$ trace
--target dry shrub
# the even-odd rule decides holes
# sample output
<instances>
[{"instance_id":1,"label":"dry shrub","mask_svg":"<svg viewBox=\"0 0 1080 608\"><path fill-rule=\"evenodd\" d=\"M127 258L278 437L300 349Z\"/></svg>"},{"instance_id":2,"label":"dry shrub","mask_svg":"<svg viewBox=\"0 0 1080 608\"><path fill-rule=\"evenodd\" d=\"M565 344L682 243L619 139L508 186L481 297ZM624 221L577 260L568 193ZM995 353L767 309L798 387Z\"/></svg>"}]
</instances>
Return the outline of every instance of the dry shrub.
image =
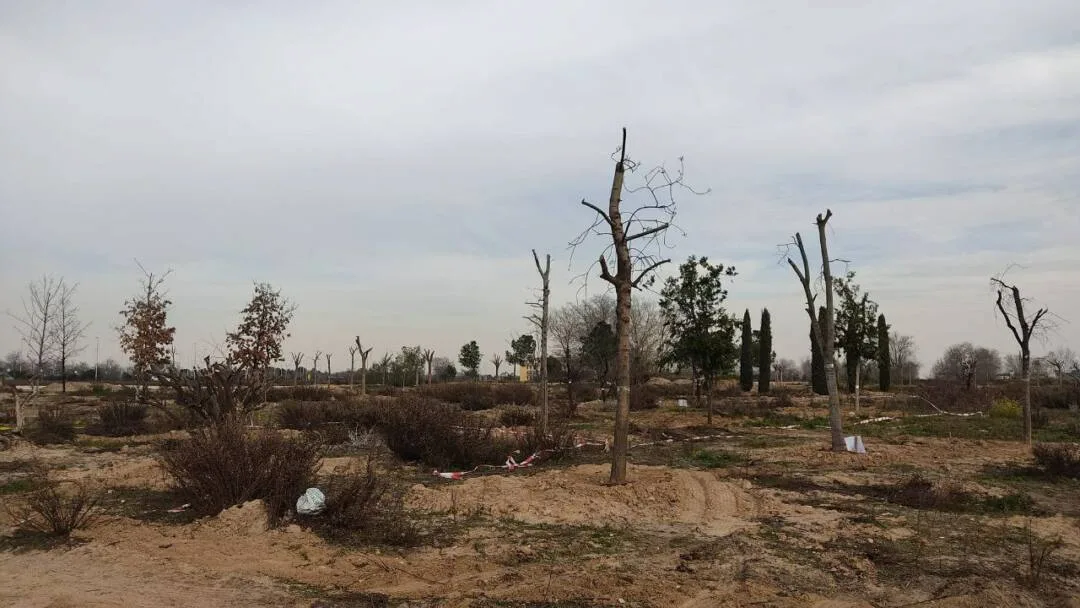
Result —
<instances>
[{"instance_id":1,"label":"dry shrub","mask_svg":"<svg viewBox=\"0 0 1080 608\"><path fill-rule=\"evenodd\" d=\"M222 423L191 431L189 438L159 445L158 458L164 470L173 480L178 490L204 514L216 514L226 509L252 500L261 499L267 503L268 525L276 524L288 511L296 499L312 484L323 450L323 443L309 436L287 436L268 430L249 432L234 418Z\"/></svg>"},{"instance_id":2,"label":"dry shrub","mask_svg":"<svg viewBox=\"0 0 1080 608\"><path fill-rule=\"evenodd\" d=\"M773 402L773 406L777 408L787 408L792 407L796 404L793 399L792 390L780 388L778 389L771 389L771 393L774 399Z\"/></svg>"},{"instance_id":3,"label":"dry shrub","mask_svg":"<svg viewBox=\"0 0 1080 608\"><path fill-rule=\"evenodd\" d=\"M501 425L506 427L527 426L532 425L535 420L535 416L532 411L523 407L511 407L501 411L499 417L499 421Z\"/></svg>"},{"instance_id":4,"label":"dry shrub","mask_svg":"<svg viewBox=\"0 0 1080 608\"><path fill-rule=\"evenodd\" d=\"M329 401L309 402L287 401L280 404L275 413L276 422L280 428L303 430L315 429L331 424L342 425L350 429L369 428L377 423L376 411L370 404L357 401Z\"/></svg>"},{"instance_id":5,"label":"dry shrub","mask_svg":"<svg viewBox=\"0 0 1080 608\"><path fill-rule=\"evenodd\" d=\"M118 402L105 405L97 409L97 421L88 428L87 432L91 434L116 437L142 434L147 432L147 418L150 410L146 405L129 402Z\"/></svg>"},{"instance_id":6,"label":"dry shrub","mask_svg":"<svg viewBox=\"0 0 1080 608\"><path fill-rule=\"evenodd\" d=\"M453 405L421 397L405 396L392 403L378 406L379 429L384 436L388 448L402 460L417 461L436 468L471 468L480 464L500 464L516 447L513 441L496 436L493 431L495 427L478 416L465 412Z\"/></svg>"},{"instance_id":7,"label":"dry shrub","mask_svg":"<svg viewBox=\"0 0 1080 608\"><path fill-rule=\"evenodd\" d=\"M1073 405L1080 404L1080 383L1074 382L1070 382L1062 384L1032 387L1032 403L1033 409L1047 408L1052 409L1067 409Z\"/></svg>"},{"instance_id":8,"label":"dry shrub","mask_svg":"<svg viewBox=\"0 0 1080 608\"><path fill-rule=\"evenodd\" d=\"M645 384L639 384L631 387L630 392L630 411L637 411L655 409L659 406L660 401L660 397L657 390L652 386Z\"/></svg>"},{"instance_id":9,"label":"dry shrub","mask_svg":"<svg viewBox=\"0 0 1080 608\"><path fill-rule=\"evenodd\" d=\"M574 388L574 396L577 401L584 402L596 401L600 399L601 395L599 387L593 384L583 383L575 383Z\"/></svg>"},{"instance_id":10,"label":"dry shrub","mask_svg":"<svg viewBox=\"0 0 1080 608\"><path fill-rule=\"evenodd\" d=\"M101 501L102 494L76 482L61 483L48 480L41 476L34 481L35 489L27 496L25 504L8 512L16 519L21 527L38 532L58 536L68 536L71 532L89 525L93 521L97 504ZM61 488L66 485L75 487L73 492L66 492Z\"/></svg>"},{"instance_id":11,"label":"dry shrub","mask_svg":"<svg viewBox=\"0 0 1080 608\"><path fill-rule=\"evenodd\" d=\"M354 466L335 470L322 485L325 489L326 505L322 513L315 516L303 516L298 518L326 538L339 541L363 541L400 546L415 546L419 542L420 534L417 528L404 512L405 483L390 473L379 473L374 465L375 459L370 456L364 469Z\"/></svg>"},{"instance_id":12,"label":"dry shrub","mask_svg":"<svg viewBox=\"0 0 1080 608\"><path fill-rule=\"evenodd\" d=\"M536 395L533 389L530 385L521 383L499 383L492 386L493 399L497 405L534 405L536 401Z\"/></svg>"},{"instance_id":13,"label":"dry shrub","mask_svg":"<svg viewBox=\"0 0 1080 608\"><path fill-rule=\"evenodd\" d=\"M297 401L328 401L334 399L334 393L327 387L321 386L299 385L301 386L281 387L272 387L266 391L266 401L270 402Z\"/></svg>"},{"instance_id":14,"label":"dry shrub","mask_svg":"<svg viewBox=\"0 0 1080 608\"><path fill-rule=\"evenodd\" d=\"M76 436L74 421L67 409L62 406L49 406L40 408L35 422L28 431L27 436L32 442L40 445L73 442Z\"/></svg>"},{"instance_id":15,"label":"dry shrub","mask_svg":"<svg viewBox=\"0 0 1080 608\"><path fill-rule=\"evenodd\" d=\"M1037 465L1051 475L1080 479L1080 445L1076 444L1056 443L1036 443L1032 449L1034 458Z\"/></svg>"},{"instance_id":16,"label":"dry shrub","mask_svg":"<svg viewBox=\"0 0 1080 608\"><path fill-rule=\"evenodd\" d=\"M969 507L973 497L952 483L936 484L921 474L915 473L894 486L888 496L889 502L919 509L928 509L944 511L962 511Z\"/></svg>"}]
</instances>

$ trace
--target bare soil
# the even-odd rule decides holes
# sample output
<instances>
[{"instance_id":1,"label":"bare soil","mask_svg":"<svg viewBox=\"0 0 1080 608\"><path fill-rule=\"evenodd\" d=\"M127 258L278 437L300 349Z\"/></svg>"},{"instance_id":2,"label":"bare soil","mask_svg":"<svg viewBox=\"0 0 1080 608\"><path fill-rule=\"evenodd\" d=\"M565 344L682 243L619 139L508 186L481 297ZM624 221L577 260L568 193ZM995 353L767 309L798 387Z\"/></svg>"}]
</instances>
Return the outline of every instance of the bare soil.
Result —
<instances>
[{"instance_id":1,"label":"bare soil","mask_svg":"<svg viewBox=\"0 0 1080 608\"><path fill-rule=\"evenodd\" d=\"M83 481L108 490L97 521L62 544L19 532L11 513L0 507L0 605L24 607L306 606L673 606L686 608L757 606L836 608L893 607L1080 606L1080 481L1047 479L1032 472L1029 449L1019 442L962 437L866 437L867 455L828 452L826 430L762 426L754 418L718 416L709 430L703 413L666 406L636 413L629 485L608 486L604 453L454 481L436 479L417 467L407 497L408 516L448 531L426 546L411 549L335 544L296 524L266 530L263 504L255 501L203 519L167 510L179 506L153 456L151 441L169 436L110 439L80 437L75 445L39 447L21 441L0 454L0 501L10 507L22 498L19 483L36 464L57 479ZM916 508L894 500L891 490L915 473L972 498L956 508ZM603 439L612 415L602 404L593 404L575 422L583 434ZM809 419L824 414L822 407L804 400L787 411ZM325 460L323 471L366 458L348 455ZM1053 545L1036 573L1031 556ZM686 441L711 432L719 438ZM870 406L866 416L889 411ZM847 432L859 432L852 416Z\"/></svg>"}]
</instances>

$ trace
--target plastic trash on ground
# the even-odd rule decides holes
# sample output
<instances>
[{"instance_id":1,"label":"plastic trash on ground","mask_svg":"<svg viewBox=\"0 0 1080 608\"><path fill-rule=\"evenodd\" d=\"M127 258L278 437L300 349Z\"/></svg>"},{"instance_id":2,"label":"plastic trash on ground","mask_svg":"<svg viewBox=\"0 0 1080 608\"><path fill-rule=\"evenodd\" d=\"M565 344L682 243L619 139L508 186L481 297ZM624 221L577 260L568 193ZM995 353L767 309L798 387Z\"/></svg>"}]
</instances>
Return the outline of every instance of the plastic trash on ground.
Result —
<instances>
[{"instance_id":1,"label":"plastic trash on ground","mask_svg":"<svg viewBox=\"0 0 1080 608\"><path fill-rule=\"evenodd\" d=\"M688 407L688 403L686 399L681 398L677 400L677 407L682 408L686 408Z\"/></svg>"},{"instance_id":2,"label":"plastic trash on ground","mask_svg":"<svg viewBox=\"0 0 1080 608\"><path fill-rule=\"evenodd\" d=\"M846 451L862 454L866 453L865 447L862 439L860 435L850 436L845 437Z\"/></svg>"},{"instance_id":3,"label":"plastic trash on ground","mask_svg":"<svg viewBox=\"0 0 1080 608\"><path fill-rule=\"evenodd\" d=\"M302 515L316 515L322 512L325 508L326 498L322 491L317 488L308 488L302 496L297 500L296 507L297 514Z\"/></svg>"}]
</instances>

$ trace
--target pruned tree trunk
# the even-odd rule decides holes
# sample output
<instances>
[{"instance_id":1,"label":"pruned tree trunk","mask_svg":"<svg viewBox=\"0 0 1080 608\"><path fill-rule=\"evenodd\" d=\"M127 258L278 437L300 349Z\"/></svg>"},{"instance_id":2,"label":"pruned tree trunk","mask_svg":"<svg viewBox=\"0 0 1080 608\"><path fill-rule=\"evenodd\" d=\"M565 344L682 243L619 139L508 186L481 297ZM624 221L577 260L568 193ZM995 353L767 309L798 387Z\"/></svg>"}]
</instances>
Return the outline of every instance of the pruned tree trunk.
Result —
<instances>
[{"instance_id":1,"label":"pruned tree trunk","mask_svg":"<svg viewBox=\"0 0 1080 608\"><path fill-rule=\"evenodd\" d=\"M539 319L533 319L541 333L540 378L541 383L540 392L540 411L539 430L542 436L546 436L548 429L549 414L548 361L549 307L550 291L549 283L550 277L550 254L546 254L544 266L542 268L537 252L532 250L535 264L542 281L542 299L540 303L541 313Z\"/></svg>"},{"instance_id":2,"label":"pruned tree trunk","mask_svg":"<svg viewBox=\"0 0 1080 608\"><path fill-rule=\"evenodd\" d=\"M846 447L843 434L841 406L838 392L835 353L835 313L833 298L833 284L826 238L826 225L832 214L828 209L825 215L818 214L815 222L818 230L822 261L823 280L826 293L826 316L823 328L815 313L815 295L812 290L810 269L805 247L800 234L796 232L795 241L801 255L802 269L788 257L788 262L796 273L802 285L807 303L807 312L811 320L811 327L824 360L826 385L829 397L829 413L831 433L831 446L834 451L845 451Z\"/></svg>"},{"instance_id":3,"label":"pruned tree trunk","mask_svg":"<svg viewBox=\"0 0 1080 608\"><path fill-rule=\"evenodd\" d=\"M356 336L355 343L361 358L361 387L360 392L361 396L366 396L366 385L367 361L373 347L363 348L358 336ZM383 377L383 384L386 385L386 366L384 366Z\"/></svg>"}]
</instances>

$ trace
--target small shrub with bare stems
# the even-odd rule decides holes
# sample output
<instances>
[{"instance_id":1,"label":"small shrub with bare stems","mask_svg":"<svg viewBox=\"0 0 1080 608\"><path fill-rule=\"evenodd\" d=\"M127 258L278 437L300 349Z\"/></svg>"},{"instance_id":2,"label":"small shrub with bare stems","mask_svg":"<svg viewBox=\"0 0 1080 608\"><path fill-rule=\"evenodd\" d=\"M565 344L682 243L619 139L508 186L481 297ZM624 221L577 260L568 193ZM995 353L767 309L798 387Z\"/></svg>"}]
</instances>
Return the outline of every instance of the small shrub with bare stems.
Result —
<instances>
[{"instance_id":1,"label":"small shrub with bare stems","mask_svg":"<svg viewBox=\"0 0 1080 608\"><path fill-rule=\"evenodd\" d=\"M8 510L18 523L19 527L54 536L68 536L74 531L90 525L94 520L96 508L102 497L101 493L77 482L55 482L38 475L34 483L35 489L29 493L21 506ZM74 491L68 490L68 486L72 486Z\"/></svg>"}]
</instances>

